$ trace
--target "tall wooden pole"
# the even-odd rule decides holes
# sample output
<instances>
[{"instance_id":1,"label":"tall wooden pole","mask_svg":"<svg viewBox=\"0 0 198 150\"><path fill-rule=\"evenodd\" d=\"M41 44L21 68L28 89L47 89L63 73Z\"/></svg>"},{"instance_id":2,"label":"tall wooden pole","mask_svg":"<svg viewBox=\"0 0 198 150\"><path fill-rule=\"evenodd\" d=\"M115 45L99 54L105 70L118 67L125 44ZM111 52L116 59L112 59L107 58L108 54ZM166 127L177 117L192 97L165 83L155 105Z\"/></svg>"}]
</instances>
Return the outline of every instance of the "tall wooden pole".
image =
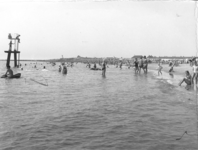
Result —
<instances>
[{"instance_id":1,"label":"tall wooden pole","mask_svg":"<svg viewBox=\"0 0 198 150\"><path fill-rule=\"evenodd\" d=\"M7 57L7 61L6 65L7 67L10 66L10 60L12 48L12 40L10 40L9 47L9 49Z\"/></svg>"},{"instance_id":2,"label":"tall wooden pole","mask_svg":"<svg viewBox=\"0 0 198 150\"><path fill-rule=\"evenodd\" d=\"M18 51L14 50L14 67L17 67L17 52Z\"/></svg>"}]
</instances>

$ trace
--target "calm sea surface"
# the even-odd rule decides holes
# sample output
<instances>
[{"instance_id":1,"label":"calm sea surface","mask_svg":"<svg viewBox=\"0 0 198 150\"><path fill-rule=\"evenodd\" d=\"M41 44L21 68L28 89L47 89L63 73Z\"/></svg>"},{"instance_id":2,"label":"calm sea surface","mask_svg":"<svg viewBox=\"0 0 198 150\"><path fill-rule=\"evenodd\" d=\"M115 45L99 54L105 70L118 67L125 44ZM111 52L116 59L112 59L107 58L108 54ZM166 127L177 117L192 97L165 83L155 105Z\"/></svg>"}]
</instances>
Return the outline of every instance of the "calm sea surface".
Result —
<instances>
[{"instance_id":1,"label":"calm sea surface","mask_svg":"<svg viewBox=\"0 0 198 150\"><path fill-rule=\"evenodd\" d=\"M52 66L46 63L38 62L37 69L33 68L31 62L21 62L24 70L17 69L13 69L15 73L20 72L23 76L19 79L0 79L0 150L198 150L197 130L196 99L194 91L187 91L183 87L178 87L178 83L181 78L176 76L172 78L164 72L161 78L156 76L157 71L149 70L148 74L135 75L134 70L126 67L119 69L114 66L108 66L105 79L101 75L101 71L92 71L87 68L85 64L75 64L73 68L69 67L67 76L58 72L58 65ZM0 61L0 73L2 74L6 71L5 66L5 62ZM42 71L44 64L49 71ZM183 135L182 140L175 140ZM48 86L43 85L48 84Z\"/></svg>"}]
</instances>

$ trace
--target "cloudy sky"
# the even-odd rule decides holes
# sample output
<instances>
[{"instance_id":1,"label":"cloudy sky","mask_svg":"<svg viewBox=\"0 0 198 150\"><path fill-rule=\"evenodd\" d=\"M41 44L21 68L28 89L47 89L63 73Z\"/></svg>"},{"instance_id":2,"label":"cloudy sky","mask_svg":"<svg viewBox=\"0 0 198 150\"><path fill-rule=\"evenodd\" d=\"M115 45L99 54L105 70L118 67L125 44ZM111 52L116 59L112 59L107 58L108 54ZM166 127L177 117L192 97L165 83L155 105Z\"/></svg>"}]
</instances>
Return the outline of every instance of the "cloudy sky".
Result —
<instances>
[{"instance_id":1,"label":"cloudy sky","mask_svg":"<svg viewBox=\"0 0 198 150\"><path fill-rule=\"evenodd\" d=\"M97 0L99 1L86 0L82 1L78 0L61 0L57 1L53 0L43 0L40 2L33 0L28 1L26 0L0 0L0 48L0 58L6 59L7 55L3 52L8 49L8 33L20 33L21 42L19 48L21 52L21 59L44 59L59 58L63 55L65 57L75 57L78 55L86 57L125 57L129 58L135 55L175 56L191 56L196 55L196 31L195 2L179 1L133 1L121 0L113 1Z\"/></svg>"}]
</instances>

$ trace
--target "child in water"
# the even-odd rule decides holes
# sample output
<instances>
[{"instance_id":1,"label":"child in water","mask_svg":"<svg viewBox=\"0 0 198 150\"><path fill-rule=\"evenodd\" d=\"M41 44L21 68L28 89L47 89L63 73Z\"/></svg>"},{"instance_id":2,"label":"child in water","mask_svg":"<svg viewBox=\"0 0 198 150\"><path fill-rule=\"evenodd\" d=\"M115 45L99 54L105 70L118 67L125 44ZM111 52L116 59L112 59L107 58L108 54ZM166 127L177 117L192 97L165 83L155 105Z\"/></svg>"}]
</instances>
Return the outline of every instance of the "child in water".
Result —
<instances>
[{"instance_id":1,"label":"child in water","mask_svg":"<svg viewBox=\"0 0 198 150\"><path fill-rule=\"evenodd\" d=\"M158 69L157 67L158 73L158 77L161 73L162 76L162 72L161 71L163 68L160 63L159 61L158 65Z\"/></svg>"}]
</instances>

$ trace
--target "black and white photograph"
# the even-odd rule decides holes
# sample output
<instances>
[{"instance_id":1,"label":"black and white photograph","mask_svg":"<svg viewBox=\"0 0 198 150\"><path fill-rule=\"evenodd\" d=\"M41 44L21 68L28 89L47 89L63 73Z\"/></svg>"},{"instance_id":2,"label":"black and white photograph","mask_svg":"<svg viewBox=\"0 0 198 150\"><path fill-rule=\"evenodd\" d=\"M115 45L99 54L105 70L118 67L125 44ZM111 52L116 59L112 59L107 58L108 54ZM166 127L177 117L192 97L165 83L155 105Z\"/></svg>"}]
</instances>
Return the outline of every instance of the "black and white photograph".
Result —
<instances>
[{"instance_id":1,"label":"black and white photograph","mask_svg":"<svg viewBox=\"0 0 198 150\"><path fill-rule=\"evenodd\" d=\"M0 0L0 150L198 150L198 1L194 0Z\"/></svg>"}]
</instances>

